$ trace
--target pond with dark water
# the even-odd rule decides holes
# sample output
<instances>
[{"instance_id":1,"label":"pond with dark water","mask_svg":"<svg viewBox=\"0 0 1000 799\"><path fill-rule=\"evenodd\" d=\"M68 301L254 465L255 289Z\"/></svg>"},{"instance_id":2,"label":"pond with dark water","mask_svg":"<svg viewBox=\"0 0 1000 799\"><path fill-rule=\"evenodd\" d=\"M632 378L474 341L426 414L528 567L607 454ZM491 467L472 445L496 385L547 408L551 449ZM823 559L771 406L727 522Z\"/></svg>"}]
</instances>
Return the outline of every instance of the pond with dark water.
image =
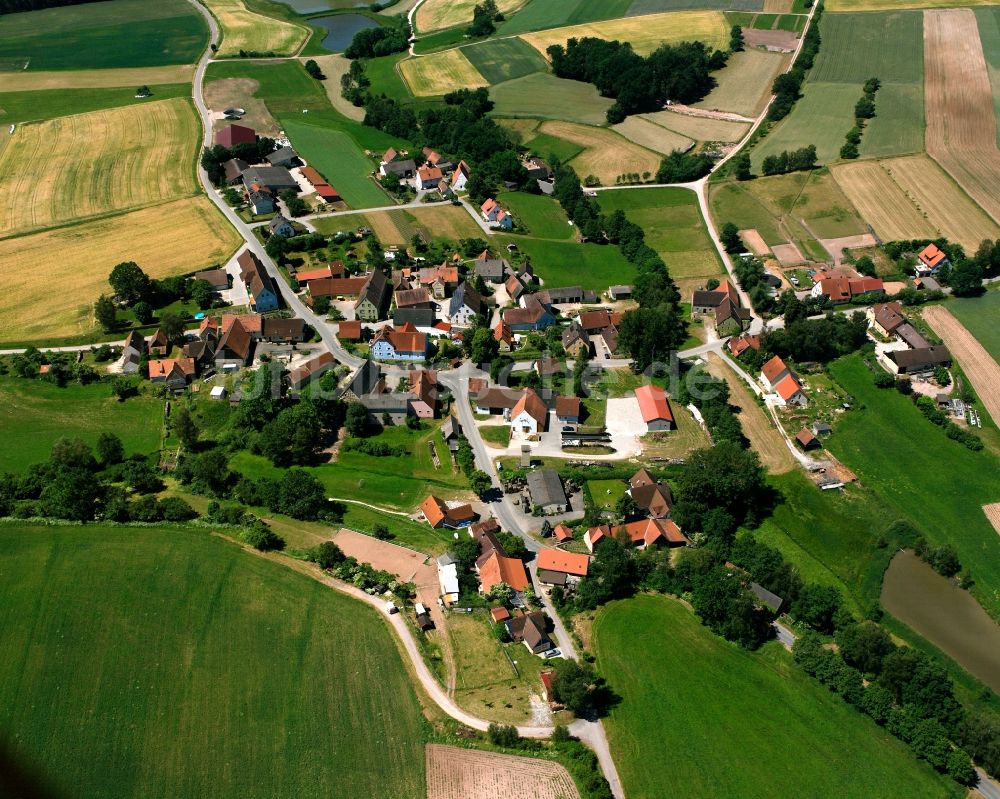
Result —
<instances>
[{"instance_id":1,"label":"pond with dark water","mask_svg":"<svg viewBox=\"0 0 1000 799\"><path fill-rule=\"evenodd\" d=\"M364 29L378 27L378 23L367 16L356 14L339 14L325 17L312 18L308 20L309 24L324 28L327 32L322 42L323 47L332 52L340 52L346 49L357 32Z\"/></svg>"},{"instance_id":2,"label":"pond with dark water","mask_svg":"<svg viewBox=\"0 0 1000 799\"><path fill-rule=\"evenodd\" d=\"M1000 693L1000 627L983 609L972 595L936 572L910 549L895 554L885 575L881 593L881 603L885 610L907 625L996 692Z\"/></svg>"}]
</instances>

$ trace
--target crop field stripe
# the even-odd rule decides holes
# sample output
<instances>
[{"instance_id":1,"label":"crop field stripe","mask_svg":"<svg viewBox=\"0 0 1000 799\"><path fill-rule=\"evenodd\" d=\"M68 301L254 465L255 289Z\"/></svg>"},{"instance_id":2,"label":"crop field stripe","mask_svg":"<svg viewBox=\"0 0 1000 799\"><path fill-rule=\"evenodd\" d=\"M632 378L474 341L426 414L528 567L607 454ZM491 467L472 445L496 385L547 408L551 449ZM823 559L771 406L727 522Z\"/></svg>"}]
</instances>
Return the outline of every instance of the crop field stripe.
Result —
<instances>
[{"instance_id":1,"label":"crop field stripe","mask_svg":"<svg viewBox=\"0 0 1000 799\"><path fill-rule=\"evenodd\" d=\"M15 92L61 89L97 89L111 87L132 87L191 82L194 72L193 65L173 65L167 66L114 69L105 69L62 71L48 71L0 72L0 92ZM4 103L0 97L0 107Z\"/></svg>"},{"instance_id":2,"label":"crop field stripe","mask_svg":"<svg viewBox=\"0 0 1000 799\"><path fill-rule=\"evenodd\" d=\"M518 37L512 37L484 42L462 48L462 52L479 72L490 84L494 84L528 75L533 73L546 71L548 66L546 61L535 49Z\"/></svg>"},{"instance_id":3,"label":"crop field stripe","mask_svg":"<svg viewBox=\"0 0 1000 799\"><path fill-rule=\"evenodd\" d=\"M886 240L936 237L940 232L926 217L904 190L877 161L863 161L833 166L831 171L843 191L859 210L862 216L882 239Z\"/></svg>"},{"instance_id":4,"label":"crop field stripe","mask_svg":"<svg viewBox=\"0 0 1000 799\"><path fill-rule=\"evenodd\" d=\"M973 386L980 401L995 423L1000 427L1000 365L948 309L942 306L930 306L923 313L924 318L941 338L952 354L958 361Z\"/></svg>"},{"instance_id":5,"label":"crop field stripe","mask_svg":"<svg viewBox=\"0 0 1000 799\"><path fill-rule=\"evenodd\" d=\"M994 220L1000 221L1000 152L997 148L997 125L993 105L993 96L975 15L970 8L924 11L926 142L927 151Z\"/></svg>"},{"instance_id":6,"label":"crop field stripe","mask_svg":"<svg viewBox=\"0 0 1000 799\"><path fill-rule=\"evenodd\" d=\"M400 62L399 69L409 89L415 97L438 96L463 88L476 88L488 86L489 82L476 69L460 49L452 49L425 56L409 58Z\"/></svg>"},{"instance_id":7,"label":"crop field stripe","mask_svg":"<svg viewBox=\"0 0 1000 799\"><path fill-rule=\"evenodd\" d=\"M36 341L86 335L93 341L96 334L91 305L100 294L108 292L107 276L117 262L136 260L151 277L160 278L184 274L226 262L243 240L206 197L191 197L99 220L0 241L0 259L7 282L6 300L0 308L0 335L7 340Z\"/></svg>"},{"instance_id":8,"label":"crop field stripe","mask_svg":"<svg viewBox=\"0 0 1000 799\"><path fill-rule=\"evenodd\" d=\"M945 8L952 8L956 5L955 0L832 0L826 7L826 12L866 12L889 11L912 9ZM994 0L962 0L961 6L988 6L994 4Z\"/></svg>"},{"instance_id":9,"label":"crop field stripe","mask_svg":"<svg viewBox=\"0 0 1000 799\"><path fill-rule=\"evenodd\" d=\"M611 126L612 129L633 143L667 156L674 150L686 151L694 144L693 140L639 116L631 116L621 123Z\"/></svg>"},{"instance_id":10,"label":"crop field stripe","mask_svg":"<svg viewBox=\"0 0 1000 799\"><path fill-rule=\"evenodd\" d=\"M728 41L729 28L721 11L678 11L577 25L538 32L523 34L522 38L534 47L544 56L547 48L553 44L564 44L568 38L594 37L610 40L615 39L630 42L636 52L646 55L650 53L662 44L694 40L702 41L710 47L723 48Z\"/></svg>"},{"instance_id":11,"label":"crop field stripe","mask_svg":"<svg viewBox=\"0 0 1000 799\"><path fill-rule=\"evenodd\" d=\"M723 69L712 74L718 84L705 99L694 105L699 108L725 111L752 118L757 116L763 109L770 95L774 79L785 66L789 58L786 54L766 52L753 49L733 54Z\"/></svg>"},{"instance_id":12,"label":"crop field stripe","mask_svg":"<svg viewBox=\"0 0 1000 799\"><path fill-rule=\"evenodd\" d=\"M21 126L0 153L0 201L5 207L0 217L0 236L36 230L113 212L157 204L197 192L192 166L198 142L198 120L189 100L176 99L73 116Z\"/></svg>"},{"instance_id":13,"label":"crop field stripe","mask_svg":"<svg viewBox=\"0 0 1000 799\"><path fill-rule=\"evenodd\" d=\"M516 796L520 799L580 799L580 795L570 775L561 764L546 760L426 743L427 799L469 799L473 797L486 797Z\"/></svg>"},{"instance_id":14,"label":"crop field stripe","mask_svg":"<svg viewBox=\"0 0 1000 799\"><path fill-rule=\"evenodd\" d=\"M578 144L586 149L570 163L581 176L596 175L604 185L612 185L620 174L654 172L659 168L660 158L656 153L632 143L613 131L559 121L547 121L541 125L539 131Z\"/></svg>"},{"instance_id":15,"label":"crop field stripe","mask_svg":"<svg viewBox=\"0 0 1000 799\"><path fill-rule=\"evenodd\" d=\"M295 55L311 35L311 31L305 26L291 23L248 10L243 0L204 0L205 4L217 19L222 29L222 39L217 57L229 57L238 56L240 50L263 52L272 52L276 55Z\"/></svg>"},{"instance_id":16,"label":"crop field stripe","mask_svg":"<svg viewBox=\"0 0 1000 799\"><path fill-rule=\"evenodd\" d=\"M721 119L706 117L701 117L666 110L647 114L640 115L640 118L684 136L699 141L711 141L734 142L740 140L749 128L747 123L729 121Z\"/></svg>"}]
</instances>

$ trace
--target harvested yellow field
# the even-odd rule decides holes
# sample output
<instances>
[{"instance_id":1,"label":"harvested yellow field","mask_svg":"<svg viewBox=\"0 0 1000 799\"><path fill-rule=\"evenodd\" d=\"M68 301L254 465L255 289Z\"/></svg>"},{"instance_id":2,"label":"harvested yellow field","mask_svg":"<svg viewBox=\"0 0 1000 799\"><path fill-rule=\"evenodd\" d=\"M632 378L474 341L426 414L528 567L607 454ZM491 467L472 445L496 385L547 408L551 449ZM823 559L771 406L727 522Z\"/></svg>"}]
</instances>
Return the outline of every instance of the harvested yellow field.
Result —
<instances>
[{"instance_id":1,"label":"harvested yellow field","mask_svg":"<svg viewBox=\"0 0 1000 799\"><path fill-rule=\"evenodd\" d=\"M474 8L479 0L425 0L418 9L415 16L415 24L417 32L421 34L440 30L461 25L468 26L472 21ZM528 0L497 0L497 7L500 12L507 15L523 6ZM399 8L392 8L393 13L399 13Z\"/></svg>"},{"instance_id":2,"label":"harvested yellow field","mask_svg":"<svg viewBox=\"0 0 1000 799\"><path fill-rule=\"evenodd\" d=\"M351 61L338 53L324 56L313 56L312 60L316 61L326 78L322 83L327 95L335 109L348 118L359 122L363 120L365 113L363 108L354 105L343 97L341 90L341 79L348 71ZM299 58L302 63L310 59Z\"/></svg>"},{"instance_id":3,"label":"harvested yellow field","mask_svg":"<svg viewBox=\"0 0 1000 799\"><path fill-rule=\"evenodd\" d=\"M285 56L295 55L309 37L310 31L306 27L259 14L248 10L242 0L204 0L205 4L219 22L223 36L217 57L238 57L241 50Z\"/></svg>"},{"instance_id":4,"label":"harvested yellow field","mask_svg":"<svg viewBox=\"0 0 1000 799\"><path fill-rule=\"evenodd\" d=\"M728 45L729 29L722 13L718 11L677 11L580 24L525 34L520 36L546 57L546 49L553 44L564 45L569 38L597 37L607 40L618 40L630 42L637 53L647 55L663 44L672 44L684 41L698 40L713 48L725 49Z\"/></svg>"},{"instance_id":5,"label":"harvested yellow field","mask_svg":"<svg viewBox=\"0 0 1000 799\"><path fill-rule=\"evenodd\" d=\"M456 241L462 238L472 238L481 236L481 228L471 217L464 207L450 205L445 205L418 207L412 208L406 212L414 217L419 228L425 229L427 235L449 238Z\"/></svg>"},{"instance_id":6,"label":"harvested yellow field","mask_svg":"<svg viewBox=\"0 0 1000 799\"><path fill-rule=\"evenodd\" d=\"M389 212L364 214L365 220L380 243L390 246L403 246L407 245L412 234L407 235L407 231L404 226L405 222L400 214Z\"/></svg>"},{"instance_id":7,"label":"harvested yellow field","mask_svg":"<svg viewBox=\"0 0 1000 799\"><path fill-rule=\"evenodd\" d=\"M538 120L527 118L497 118L496 121L510 133L516 142L522 143L534 137L539 124Z\"/></svg>"},{"instance_id":8,"label":"harvested yellow field","mask_svg":"<svg viewBox=\"0 0 1000 799\"><path fill-rule=\"evenodd\" d=\"M194 65L173 65L167 66L136 68L80 70L50 71L34 71L0 72L0 92L64 89L102 88L180 83L192 82L194 71Z\"/></svg>"},{"instance_id":9,"label":"harvested yellow field","mask_svg":"<svg viewBox=\"0 0 1000 799\"><path fill-rule=\"evenodd\" d=\"M740 140L749 128L749 124L722 119L696 116L665 110L653 113L641 115L641 118L679 134L697 141L735 142Z\"/></svg>"},{"instance_id":10,"label":"harvested yellow field","mask_svg":"<svg viewBox=\"0 0 1000 799\"><path fill-rule=\"evenodd\" d=\"M458 48L425 56L406 59L399 64L402 75L412 93L416 96L436 96L460 89L484 87L490 85Z\"/></svg>"},{"instance_id":11,"label":"harvested yellow field","mask_svg":"<svg viewBox=\"0 0 1000 799\"><path fill-rule=\"evenodd\" d=\"M994 115L992 90L975 14L970 8L924 11L925 108L926 112L926 150L994 220L1000 221L1000 152L996 144L996 120Z\"/></svg>"},{"instance_id":12,"label":"harvested yellow field","mask_svg":"<svg viewBox=\"0 0 1000 799\"><path fill-rule=\"evenodd\" d=\"M658 154L630 142L611 130L562 121L546 121L539 128L540 132L569 141L585 148L581 153L569 162L582 178L593 175L604 185L614 185L617 177L624 174L656 173L661 159Z\"/></svg>"},{"instance_id":13,"label":"harvested yellow field","mask_svg":"<svg viewBox=\"0 0 1000 799\"><path fill-rule=\"evenodd\" d=\"M199 123L190 101L178 98L137 106L123 107L22 125L0 154L0 236L42 229L59 224L158 203L193 194L197 191L193 166L200 135Z\"/></svg>"},{"instance_id":14,"label":"harvested yellow field","mask_svg":"<svg viewBox=\"0 0 1000 799\"><path fill-rule=\"evenodd\" d=\"M612 126L612 129L634 143L665 155L669 154L675 150L686 151L694 144L693 140L677 133L639 116L631 116L621 123Z\"/></svg>"},{"instance_id":15,"label":"harvested yellow field","mask_svg":"<svg viewBox=\"0 0 1000 799\"><path fill-rule=\"evenodd\" d=\"M507 799L514 796L524 799L579 799L580 794L565 767L552 761L434 744L426 744L426 761L427 799Z\"/></svg>"},{"instance_id":16,"label":"harvested yellow field","mask_svg":"<svg viewBox=\"0 0 1000 799\"><path fill-rule=\"evenodd\" d=\"M890 240L937 237L938 231L928 219L925 212L916 205L915 198L908 196L904 190L877 161L860 161L852 163L832 166L830 171L837 183L865 220L883 240Z\"/></svg>"},{"instance_id":17,"label":"harvested yellow field","mask_svg":"<svg viewBox=\"0 0 1000 799\"><path fill-rule=\"evenodd\" d=\"M1000 535L1000 503L992 503L994 504L983 505L983 511L994 528Z\"/></svg>"},{"instance_id":18,"label":"harvested yellow field","mask_svg":"<svg viewBox=\"0 0 1000 799\"><path fill-rule=\"evenodd\" d=\"M6 340L28 341L69 337L93 332L92 304L100 294L111 292L106 279L116 263L134 260L152 277L159 278L192 272L227 260L236 250L242 239L206 197L184 199L118 216L0 241L0 269L6 284L5 302L0 307L0 337Z\"/></svg>"},{"instance_id":19,"label":"harvested yellow field","mask_svg":"<svg viewBox=\"0 0 1000 799\"><path fill-rule=\"evenodd\" d=\"M755 118L764 108L770 96L774 79L786 66L790 57L788 54L761 51L753 49L733 54L723 69L713 74L718 84L705 99L695 104L697 108L735 113L750 118Z\"/></svg>"}]
</instances>

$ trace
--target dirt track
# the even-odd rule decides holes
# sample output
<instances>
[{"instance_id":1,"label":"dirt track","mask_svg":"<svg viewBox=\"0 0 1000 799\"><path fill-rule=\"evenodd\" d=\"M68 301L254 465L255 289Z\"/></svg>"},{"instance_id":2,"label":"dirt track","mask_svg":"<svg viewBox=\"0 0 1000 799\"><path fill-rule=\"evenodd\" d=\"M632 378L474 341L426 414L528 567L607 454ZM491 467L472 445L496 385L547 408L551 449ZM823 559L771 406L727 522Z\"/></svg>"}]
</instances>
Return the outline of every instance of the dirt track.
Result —
<instances>
[{"instance_id":1,"label":"dirt track","mask_svg":"<svg viewBox=\"0 0 1000 799\"><path fill-rule=\"evenodd\" d=\"M560 764L543 760L433 744L427 744L426 752L427 799L553 799L579 799L580 795L566 769Z\"/></svg>"},{"instance_id":2,"label":"dirt track","mask_svg":"<svg viewBox=\"0 0 1000 799\"><path fill-rule=\"evenodd\" d=\"M1000 425L1000 367L985 349L946 308L939 306L931 306L924 311L924 318L942 339L971 382L983 407L996 423Z\"/></svg>"},{"instance_id":3,"label":"dirt track","mask_svg":"<svg viewBox=\"0 0 1000 799\"><path fill-rule=\"evenodd\" d=\"M975 14L971 9L924 10L926 150L996 221L1000 222L1000 154L996 145L996 127L991 86Z\"/></svg>"}]
</instances>

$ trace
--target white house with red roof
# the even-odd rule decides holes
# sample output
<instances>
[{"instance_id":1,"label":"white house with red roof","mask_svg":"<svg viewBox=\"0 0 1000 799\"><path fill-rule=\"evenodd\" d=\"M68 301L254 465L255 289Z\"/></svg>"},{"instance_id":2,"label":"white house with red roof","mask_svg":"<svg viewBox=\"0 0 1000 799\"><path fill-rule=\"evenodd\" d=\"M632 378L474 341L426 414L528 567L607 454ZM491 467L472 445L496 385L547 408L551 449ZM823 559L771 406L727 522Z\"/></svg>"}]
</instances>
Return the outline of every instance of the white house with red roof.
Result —
<instances>
[{"instance_id":1,"label":"white house with red roof","mask_svg":"<svg viewBox=\"0 0 1000 799\"><path fill-rule=\"evenodd\" d=\"M765 389L773 394L771 401L778 405L793 404L803 406L807 405L807 399L802 389L802 385L797 377L779 356L775 356L762 367L760 381Z\"/></svg>"},{"instance_id":2,"label":"white house with red roof","mask_svg":"<svg viewBox=\"0 0 1000 799\"><path fill-rule=\"evenodd\" d=\"M451 177L450 187L453 192L464 191L470 176L470 169L464 160L461 160L456 167Z\"/></svg>"},{"instance_id":3,"label":"white house with red roof","mask_svg":"<svg viewBox=\"0 0 1000 799\"><path fill-rule=\"evenodd\" d=\"M939 248L936 244L930 242L918 255L918 263L915 268L916 276L923 277L935 274L943 267L950 263L946 253Z\"/></svg>"}]
</instances>

